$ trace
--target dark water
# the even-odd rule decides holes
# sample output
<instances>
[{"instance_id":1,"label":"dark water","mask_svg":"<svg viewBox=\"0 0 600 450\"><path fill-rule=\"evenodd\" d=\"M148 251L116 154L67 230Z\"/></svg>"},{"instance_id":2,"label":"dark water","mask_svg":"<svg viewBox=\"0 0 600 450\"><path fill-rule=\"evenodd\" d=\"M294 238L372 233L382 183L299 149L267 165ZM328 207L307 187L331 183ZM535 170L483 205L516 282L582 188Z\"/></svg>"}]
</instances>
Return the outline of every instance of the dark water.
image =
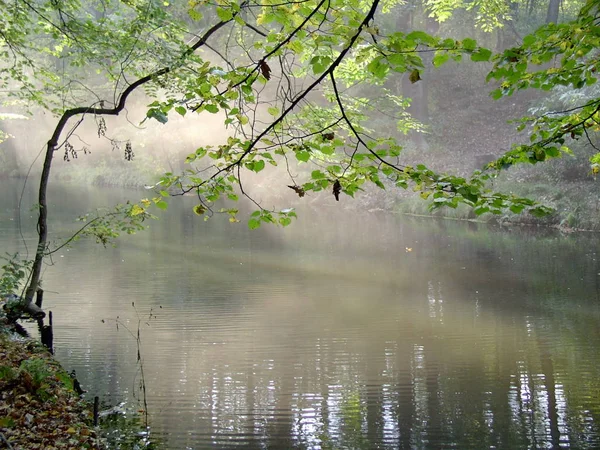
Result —
<instances>
[{"instance_id":1,"label":"dark water","mask_svg":"<svg viewBox=\"0 0 600 450\"><path fill-rule=\"evenodd\" d=\"M350 448L457 449L600 448L600 273L598 236L561 234L529 229L502 230L489 227L342 210L343 203L300 211L300 220L287 230L270 227L249 232L244 223L232 225L218 217L206 223L192 214L193 199L180 199L151 229L106 249L86 241L56 255L44 274L45 306L54 312L56 356L68 370L74 369L89 393L114 403L139 398L139 375L135 337L140 317L141 347L152 431L169 448ZM92 206L109 205L125 198L139 198L146 193L82 188L59 188L51 192L53 228L64 235L77 227L72 219ZM0 247L6 251L23 250L14 214L18 190L6 185L0 208ZM25 210L23 224L30 251L33 247L32 222Z\"/></svg>"}]
</instances>

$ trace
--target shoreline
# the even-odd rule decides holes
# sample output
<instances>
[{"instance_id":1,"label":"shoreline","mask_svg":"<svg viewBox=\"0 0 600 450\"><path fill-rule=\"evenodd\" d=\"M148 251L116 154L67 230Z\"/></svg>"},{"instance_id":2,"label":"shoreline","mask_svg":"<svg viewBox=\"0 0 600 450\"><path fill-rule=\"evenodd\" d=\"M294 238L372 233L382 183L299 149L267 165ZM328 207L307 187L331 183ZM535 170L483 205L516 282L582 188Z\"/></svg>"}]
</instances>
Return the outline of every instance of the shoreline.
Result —
<instances>
[{"instance_id":1,"label":"shoreline","mask_svg":"<svg viewBox=\"0 0 600 450\"><path fill-rule=\"evenodd\" d=\"M0 319L0 447L17 450L54 449L67 449L78 448L100 450L105 448L99 435L98 427L93 426L93 406L77 394L74 388L75 379L70 376L48 350L40 343L29 337L24 337L17 333L15 327L7 322L4 318Z\"/></svg>"}]
</instances>

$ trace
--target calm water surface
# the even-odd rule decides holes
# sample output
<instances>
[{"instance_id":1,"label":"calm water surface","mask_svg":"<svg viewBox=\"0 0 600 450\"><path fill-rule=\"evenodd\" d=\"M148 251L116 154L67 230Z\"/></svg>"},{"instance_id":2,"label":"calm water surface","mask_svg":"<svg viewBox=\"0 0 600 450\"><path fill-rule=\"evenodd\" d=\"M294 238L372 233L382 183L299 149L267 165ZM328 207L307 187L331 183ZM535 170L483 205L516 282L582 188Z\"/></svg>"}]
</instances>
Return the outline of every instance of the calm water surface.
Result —
<instances>
[{"instance_id":1,"label":"calm water surface","mask_svg":"<svg viewBox=\"0 0 600 450\"><path fill-rule=\"evenodd\" d=\"M114 404L122 400L136 403L139 382L136 342L125 327L135 334L141 318L141 346L152 431L168 449L241 448L455 449L600 448L600 266L596 252L600 242L595 235L562 235L528 229L505 230L467 224L344 211L342 202L300 212L300 220L286 230L269 227L250 232L244 223L232 225L218 217L206 223L192 214L193 199L181 199L146 232L119 241L118 247L105 249L90 242L78 242L74 248L57 253L44 275L45 307L54 313L56 355L68 370L74 369L88 392ZM73 218L91 206L106 205L147 194L104 189L56 188L50 194L53 232L63 236L78 227ZM4 181L6 192L0 202L0 250L25 250L17 228L18 187ZM22 215L22 226L29 251L34 247L33 220L26 210ZM31 192L26 191L25 204L35 203Z\"/></svg>"}]
</instances>

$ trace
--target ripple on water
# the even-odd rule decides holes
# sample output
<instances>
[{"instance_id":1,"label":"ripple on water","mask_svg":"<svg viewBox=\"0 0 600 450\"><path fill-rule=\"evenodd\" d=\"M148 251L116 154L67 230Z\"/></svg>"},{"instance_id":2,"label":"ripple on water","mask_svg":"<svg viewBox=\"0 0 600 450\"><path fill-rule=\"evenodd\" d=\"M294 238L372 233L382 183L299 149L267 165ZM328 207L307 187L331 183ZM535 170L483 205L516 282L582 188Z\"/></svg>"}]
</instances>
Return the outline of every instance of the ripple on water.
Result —
<instances>
[{"instance_id":1,"label":"ripple on water","mask_svg":"<svg viewBox=\"0 0 600 450\"><path fill-rule=\"evenodd\" d=\"M243 227L227 228L216 220L201 226L175 204L170 216L149 231L106 251L81 242L45 272L46 306L54 312L56 355L69 371L73 368L89 393L115 402L138 394L138 330L153 432L170 448L387 448L391 449L572 448L599 448L600 318L596 284L598 270L585 254L598 243L583 237L566 241L491 229L472 230L462 224L411 221L391 216L334 218L336 213L316 217L284 231L263 229L251 234ZM6 223L0 223L0 245L12 250L15 233ZM565 264L560 266L552 255L563 255Z\"/></svg>"}]
</instances>

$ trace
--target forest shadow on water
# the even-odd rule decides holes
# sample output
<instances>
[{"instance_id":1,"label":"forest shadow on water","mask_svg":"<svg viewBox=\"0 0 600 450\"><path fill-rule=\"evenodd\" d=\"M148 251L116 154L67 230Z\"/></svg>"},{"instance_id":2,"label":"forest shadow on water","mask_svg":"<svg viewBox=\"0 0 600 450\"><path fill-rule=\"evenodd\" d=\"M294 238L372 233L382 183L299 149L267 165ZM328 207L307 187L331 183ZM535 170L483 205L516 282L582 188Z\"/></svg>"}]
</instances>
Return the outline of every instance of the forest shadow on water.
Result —
<instances>
[{"instance_id":1,"label":"forest shadow on water","mask_svg":"<svg viewBox=\"0 0 600 450\"><path fill-rule=\"evenodd\" d=\"M141 348L152 431L167 448L418 448L600 448L600 320L598 236L582 234L565 236L553 231L527 228L504 229L472 224L343 210L341 205L299 209L299 220L287 229L265 226L251 232L244 223L230 224L220 216L205 222L192 213L193 198L172 201L168 211L145 232L119 240L116 248L105 249L90 242L78 242L73 248L58 252L44 273L45 307L53 311L55 354L68 371L73 369L90 395L114 403L124 400L135 404L138 391L137 343L116 321L136 332L141 317ZM78 226L74 219L92 205L107 205L145 195L141 192L57 186L51 193L53 229L65 234ZM24 251L15 216L20 187L10 186L0 206L0 245L5 252ZM34 226L29 212L23 211L21 222L30 253Z\"/></svg>"}]
</instances>

